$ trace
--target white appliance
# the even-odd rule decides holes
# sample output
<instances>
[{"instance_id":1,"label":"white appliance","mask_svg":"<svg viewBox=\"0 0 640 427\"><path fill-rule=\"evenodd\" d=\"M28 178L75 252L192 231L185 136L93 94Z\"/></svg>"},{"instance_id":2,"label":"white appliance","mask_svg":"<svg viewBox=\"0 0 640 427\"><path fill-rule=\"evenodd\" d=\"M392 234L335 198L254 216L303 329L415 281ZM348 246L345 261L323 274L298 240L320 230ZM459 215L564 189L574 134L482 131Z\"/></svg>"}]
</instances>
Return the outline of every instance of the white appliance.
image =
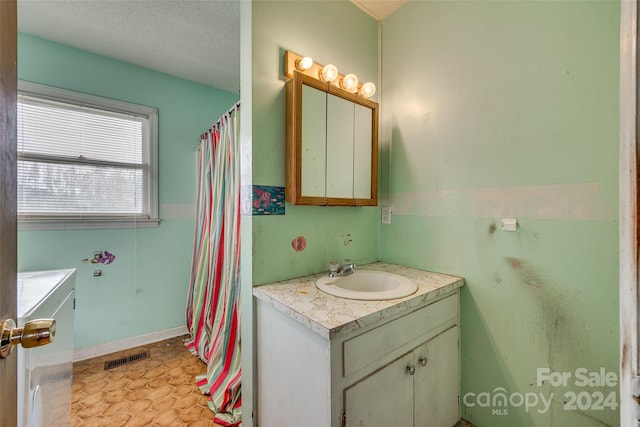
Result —
<instances>
[{"instance_id":1,"label":"white appliance","mask_svg":"<svg viewBox=\"0 0 640 427\"><path fill-rule=\"evenodd\" d=\"M18 426L26 427L57 426L70 426L70 418L72 378L74 307L75 303L74 296L76 271L72 269L18 273L18 327L22 326L29 321L42 318L53 318L56 322L56 330L53 342L45 346L25 349L17 345L18 361Z\"/></svg>"}]
</instances>

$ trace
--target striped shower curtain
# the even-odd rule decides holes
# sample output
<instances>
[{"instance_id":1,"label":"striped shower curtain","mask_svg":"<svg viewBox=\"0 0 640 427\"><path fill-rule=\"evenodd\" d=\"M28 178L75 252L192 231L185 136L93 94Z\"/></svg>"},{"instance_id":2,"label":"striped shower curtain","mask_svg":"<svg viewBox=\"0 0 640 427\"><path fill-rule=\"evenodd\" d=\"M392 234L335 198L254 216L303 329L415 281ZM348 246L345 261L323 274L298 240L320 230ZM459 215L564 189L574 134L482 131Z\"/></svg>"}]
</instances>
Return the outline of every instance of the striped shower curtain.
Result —
<instances>
[{"instance_id":1,"label":"striped shower curtain","mask_svg":"<svg viewBox=\"0 0 640 427\"><path fill-rule=\"evenodd\" d=\"M239 148L239 104L235 104L207 133L201 136L198 166L198 188L196 222L190 282L186 305L186 322L191 336L184 342L187 348L207 364L207 373L196 377L197 384L202 392L210 395L208 405L215 414L214 422L227 426L241 425L241 417L239 298L240 225Z\"/></svg>"}]
</instances>

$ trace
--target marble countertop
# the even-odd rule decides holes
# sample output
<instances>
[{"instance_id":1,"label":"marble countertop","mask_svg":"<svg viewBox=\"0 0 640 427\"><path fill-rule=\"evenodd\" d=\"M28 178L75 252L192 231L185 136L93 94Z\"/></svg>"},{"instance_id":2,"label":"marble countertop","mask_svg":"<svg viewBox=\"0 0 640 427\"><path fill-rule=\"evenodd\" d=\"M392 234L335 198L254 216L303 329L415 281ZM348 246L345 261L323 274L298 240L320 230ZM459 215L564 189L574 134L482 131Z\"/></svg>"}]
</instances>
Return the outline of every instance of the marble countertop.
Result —
<instances>
[{"instance_id":1,"label":"marble countertop","mask_svg":"<svg viewBox=\"0 0 640 427\"><path fill-rule=\"evenodd\" d=\"M417 292L404 298L380 301L364 301L339 298L320 291L315 285L315 281L327 273L317 274L270 284L253 287L253 295L325 338L329 339L366 326L406 310L422 305L456 289L464 285L463 278L380 262L357 267L361 269L386 271L404 276L414 281L418 286Z\"/></svg>"}]
</instances>

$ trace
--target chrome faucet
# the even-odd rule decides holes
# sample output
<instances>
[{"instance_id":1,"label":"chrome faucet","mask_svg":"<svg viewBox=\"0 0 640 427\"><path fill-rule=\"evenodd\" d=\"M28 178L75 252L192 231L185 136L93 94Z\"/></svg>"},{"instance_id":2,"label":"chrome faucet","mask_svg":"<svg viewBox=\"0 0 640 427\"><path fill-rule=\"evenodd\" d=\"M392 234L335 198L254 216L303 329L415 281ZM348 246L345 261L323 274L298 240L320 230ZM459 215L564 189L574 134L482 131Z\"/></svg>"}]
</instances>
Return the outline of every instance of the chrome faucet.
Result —
<instances>
[{"instance_id":1,"label":"chrome faucet","mask_svg":"<svg viewBox=\"0 0 640 427\"><path fill-rule=\"evenodd\" d=\"M346 259L344 264L339 266L338 262L332 261L330 264L330 268L329 277L342 277L347 276L354 273L356 268L356 264L350 259Z\"/></svg>"}]
</instances>

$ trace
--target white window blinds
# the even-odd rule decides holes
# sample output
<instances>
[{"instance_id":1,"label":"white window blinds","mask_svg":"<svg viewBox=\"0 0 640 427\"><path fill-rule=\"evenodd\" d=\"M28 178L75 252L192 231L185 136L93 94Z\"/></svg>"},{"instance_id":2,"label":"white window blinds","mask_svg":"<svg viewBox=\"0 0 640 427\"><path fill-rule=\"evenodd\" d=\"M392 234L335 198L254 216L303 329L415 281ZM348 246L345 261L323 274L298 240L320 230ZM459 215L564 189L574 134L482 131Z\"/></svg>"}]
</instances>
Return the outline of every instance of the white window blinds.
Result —
<instances>
[{"instance_id":1,"label":"white window blinds","mask_svg":"<svg viewBox=\"0 0 640 427\"><path fill-rule=\"evenodd\" d=\"M110 109L94 105L30 93L19 93L18 102L18 210L19 218L77 219L120 218L150 219L157 215L153 205L157 197L152 193L156 187L151 141L151 135L155 134L149 114ZM155 110L142 107L154 115ZM104 100L110 104L118 101Z\"/></svg>"}]
</instances>

